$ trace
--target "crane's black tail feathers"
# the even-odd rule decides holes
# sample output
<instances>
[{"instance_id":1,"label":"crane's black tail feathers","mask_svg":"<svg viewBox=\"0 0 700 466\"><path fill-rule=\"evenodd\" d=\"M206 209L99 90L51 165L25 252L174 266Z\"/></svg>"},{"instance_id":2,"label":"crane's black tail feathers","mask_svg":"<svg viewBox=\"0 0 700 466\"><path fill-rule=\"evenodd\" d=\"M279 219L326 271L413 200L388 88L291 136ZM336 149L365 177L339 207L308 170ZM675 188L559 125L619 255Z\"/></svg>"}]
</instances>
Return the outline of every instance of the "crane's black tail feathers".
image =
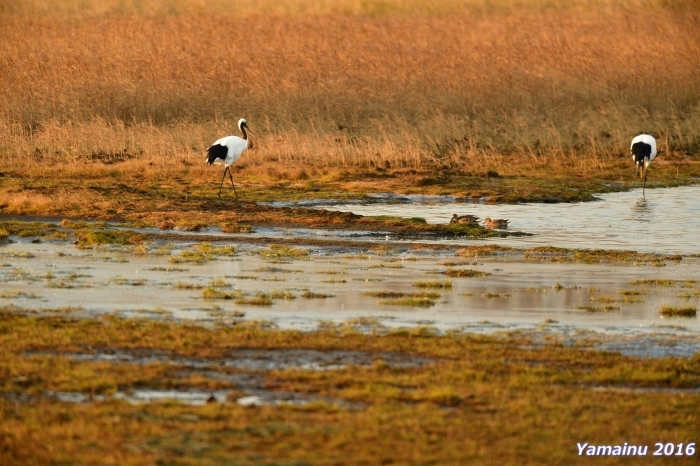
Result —
<instances>
[{"instance_id":1,"label":"crane's black tail feathers","mask_svg":"<svg viewBox=\"0 0 700 466\"><path fill-rule=\"evenodd\" d=\"M216 159L225 160L228 154L228 147L218 144L210 146L207 150L208 153L206 159L207 164L211 165L216 162Z\"/></svg>"}]
</instances>

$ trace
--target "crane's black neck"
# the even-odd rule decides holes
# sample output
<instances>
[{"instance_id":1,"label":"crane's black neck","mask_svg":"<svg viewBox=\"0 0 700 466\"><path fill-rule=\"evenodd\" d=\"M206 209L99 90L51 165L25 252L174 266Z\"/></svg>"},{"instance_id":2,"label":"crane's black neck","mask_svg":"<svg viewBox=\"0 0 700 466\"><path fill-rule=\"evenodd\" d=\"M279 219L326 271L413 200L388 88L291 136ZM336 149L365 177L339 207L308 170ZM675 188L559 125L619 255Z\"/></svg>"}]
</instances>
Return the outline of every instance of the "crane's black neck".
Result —
<instances>
[{"instance_id":1,"label":"crane's black neck","mask_svg":"<svg viewBox=\"0 0 700 466\"><path fill-rule=\"evenodd\" d=\"M240 128L243 134L243 139L246 140L248 139L248 136L246 130L246 126L242 124Z\"/></svg>"}]
</instances>

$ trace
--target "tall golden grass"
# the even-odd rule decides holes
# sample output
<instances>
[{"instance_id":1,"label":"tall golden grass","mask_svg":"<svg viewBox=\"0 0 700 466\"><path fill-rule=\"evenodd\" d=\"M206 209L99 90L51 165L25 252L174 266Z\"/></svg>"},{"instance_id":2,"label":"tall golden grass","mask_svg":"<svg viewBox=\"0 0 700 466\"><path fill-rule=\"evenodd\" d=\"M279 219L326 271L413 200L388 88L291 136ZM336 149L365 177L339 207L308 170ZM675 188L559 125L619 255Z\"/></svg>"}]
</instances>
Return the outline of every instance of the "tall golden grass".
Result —
<instances>
[{"instance_id":1,"label":"tall golden grass","mask_svg":"<svg viewBox=\"0 0 700 466\"><path fill-rule=\"evenodd\" d=\"M137 158L165 164L176 158L203 164L203 150L216 138L236 132L236 119L245 116L252 128L254 149L246 156L249 167L269 163L316 167L409 167L415 169L447 168L475 172L493 168L506 173L559 162L595 170L607 159L625 154L631 136L643 131L658 135L662 151L694 153L700 152L700 14L699 1L517 1L342 0L237 2L184 0L97 0L91 1L4 0L0 4L0 151L4 165Z\"/></svg>"}]
</instances>

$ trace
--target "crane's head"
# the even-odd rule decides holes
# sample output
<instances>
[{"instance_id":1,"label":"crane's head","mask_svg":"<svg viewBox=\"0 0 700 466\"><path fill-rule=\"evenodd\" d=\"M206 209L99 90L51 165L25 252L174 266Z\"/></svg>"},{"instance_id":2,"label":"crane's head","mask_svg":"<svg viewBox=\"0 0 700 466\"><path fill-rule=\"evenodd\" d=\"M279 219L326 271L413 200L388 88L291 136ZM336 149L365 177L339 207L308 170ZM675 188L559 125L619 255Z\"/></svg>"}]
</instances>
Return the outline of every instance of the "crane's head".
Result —
<instances>
[{"instance_id":1,"label":"crane's head","mask_svg":"<svg viewBox=\"0 0 700 466\"><path fill-rule=\"evenodd\" d=\"M242 118L241 118L238 123L238 126L241 131L242 129L242 127L244 127L248 128L246 119Z\"/></svg>"}]
</instances>

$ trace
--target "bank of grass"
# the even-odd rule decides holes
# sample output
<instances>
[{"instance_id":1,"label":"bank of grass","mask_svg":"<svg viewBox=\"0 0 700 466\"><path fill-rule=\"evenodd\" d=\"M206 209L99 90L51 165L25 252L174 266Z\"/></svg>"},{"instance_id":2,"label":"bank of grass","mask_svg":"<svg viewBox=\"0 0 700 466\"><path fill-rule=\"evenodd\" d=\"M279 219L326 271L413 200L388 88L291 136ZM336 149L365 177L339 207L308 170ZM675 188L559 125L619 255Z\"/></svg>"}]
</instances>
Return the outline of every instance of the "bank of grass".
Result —
<instances>
[{"instance_id":1,"label":"bank of grass","mask_svg":"<svg viewBox=\"0 0 700 466\"><path fill-rule=\"evenodd\" d=\"M450 194L495 202L591 200L596 193L636 186L628 154L630 137L644 130L657 136L661 153L650 169L649 186L693 183L700 174L700 81L700 40L697 35L700 15L695 1L626 0L529 2L472 0L363 2L359 0L305 2L297 0L245 4L188 0L129 2L102 0L82 3L8 0L1 5L0 57L0 204L4 213L112 217L144 212L140 197L149 197L148 212L177 211L179 202L193 201L189 211L221 210L232 205L230 189L215 200L221 171L204 165L203 150L218 137L235 133L238 118L245 115L252 129L252 145L233 170L245 201L361 196L376 191ZM641 25L656 32L639 41ZM203 29L214 11L219 20ZM236 225L238 218L226 218L222 223Z\"/></svg>"},{"instance_id":2,"label":"bank of grass","mask_svg":"<svg viewBox=\"0 0 700 466\"><path fill-rule=\"evenodd\" d=\"M553 344L533 350L528 335L483 336L454 333L443 335L425 327L363 334L350 326L328 324L316 332L280 331L253 324L208 328L187 324L108 318L97 320L23 316L3 310L0 322L0 408L3 412L1 462L5 464L98 463L141 464L194 463L206 465L226 463L253 464L295 461L314 465L338 463L500 464L549 463L554 454L561 462L572 463L577 461L576 441L621 444L633 437L635 444L654 445L660 432L673 439L695 439L699 420L697 408L700 394L662 391L667 388L695 388L700 382L700 359L692 358L641 359ZM116 399L76 404L41 398L46 391L109 394L138 387L212 390L233 387L224 380L183 374L179 368L165 363L138 364L78 361L62 357L61 353L120 349L216 360L238 348L293 348L405 353L433 360L430 364L414 367L393 367L378 358L373 365L321 371L294 369L267 371L265 384L268 389L301 392L359 403L357 410L326 403L246 408L231 402L197 407L172 403L154 403L136 406ZM694 457L657 458L670 464L693 464ZM652 388L660 391L618 393L616 388ZM613 458L597 458L604 464L620 464ZM644 422L629 422L629 412ZM214 363L208 370L228 371Z\"/></svg>"},{"instance_id":3,"label":"bank of grass","mask_svg":"<svg viewBox=\"0 0 700 466\"><path fill-rule=\"evenodd\" d=\"M649 264L657 266L664 266L667 261L681 262L683 258L682 255L675 254L670 255L655 253L643 253L635 251L627 250L583 249L576 249L548 246L540 246L523 250L524 258L534 260L544 260L552 262L580 262L592 264L599 263L640 263ZM640 284L647 283L644 279L633 283L634 284Z\"/></svg>"},{"instance_id":4,"label":"bank of grass","mask_svg":"<svg viewBox=\"0 0 700 466\"><path fill-rule=\"evenodd\" d=\"M661 307L660 312L661 315L667 317L683 317L692 318L697 316L697 311L696 307L692 306L681 306L665 305Z\"/></svg>"}]
</instances>

